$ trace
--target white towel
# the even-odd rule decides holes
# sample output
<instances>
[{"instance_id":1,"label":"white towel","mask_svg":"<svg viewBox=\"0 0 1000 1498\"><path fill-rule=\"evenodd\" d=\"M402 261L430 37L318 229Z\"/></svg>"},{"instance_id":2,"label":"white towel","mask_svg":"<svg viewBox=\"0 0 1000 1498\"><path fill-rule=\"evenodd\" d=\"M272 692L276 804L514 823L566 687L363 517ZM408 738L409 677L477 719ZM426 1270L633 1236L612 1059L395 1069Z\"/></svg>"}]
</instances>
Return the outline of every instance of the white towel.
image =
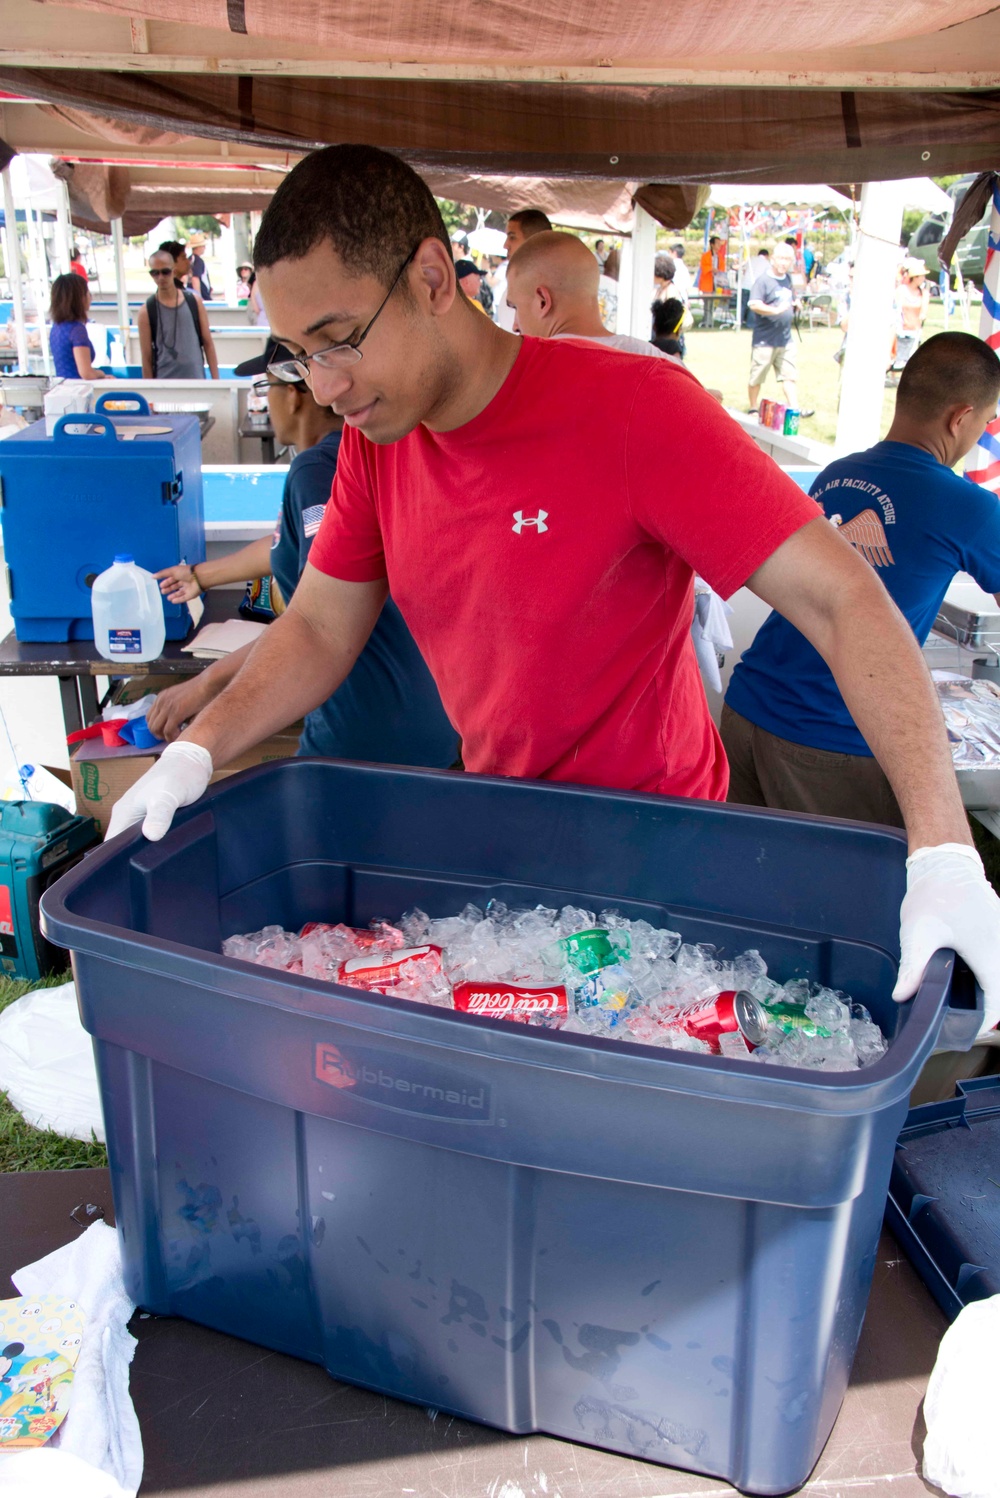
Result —
<instances>
[{"instance_id":1,"label":"white towel","mask_svg":"<svg viewBox=\"0 0 1000 1498\"><path fill-rule=\"evenodd\" d=\"M134 1498L142 1478L143 1454L138 1422L128 1389L129 1368L137 1342L126 1329L134 1307L124 1288L117 1235L113 1228L101 1222L92 1224L77 1240L13 1274L14 1284L23 1296L52 1292L65 1295L76 1301L85 1315L82 1342L74 1376L70 1408L61 1426L44 1447L10 1452L0 1456L0 1493L9 1498Z\"/></svg>"}]
</instances>

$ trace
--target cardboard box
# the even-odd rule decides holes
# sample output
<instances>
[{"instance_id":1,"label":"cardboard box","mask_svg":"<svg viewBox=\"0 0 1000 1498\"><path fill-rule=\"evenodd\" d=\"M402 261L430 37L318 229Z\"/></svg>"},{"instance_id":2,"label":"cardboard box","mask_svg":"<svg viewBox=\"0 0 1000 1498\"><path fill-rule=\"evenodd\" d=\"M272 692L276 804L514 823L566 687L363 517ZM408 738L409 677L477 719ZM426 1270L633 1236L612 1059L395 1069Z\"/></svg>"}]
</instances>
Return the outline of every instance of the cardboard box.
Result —
<instances>
[{"instance_id":1,"label":"cardboard box","mask_svg":"<svg viewBox=\"0 0 1000 1498\"><path fill-rule=\"evenodd\" d=\"M71 757L70 770L78 811L97 819L103 836L107 831L112 809L125 792L154 764L160 751L138 750L132 747L108 748L98 739L81 744ZM212 778L212 783L237 772L263 763L294 756L298 746L298 730L294 727L266 740L217 770Z\"/></svg>"},{"instance_id":2,"label":"cardboard box","mask_svg":"<svg viewBox=\"0 0 1000 1498\"><path fill-rule=\"evenodd\" d=\"M131 747L109 748L100 739L83 742L71 755L70 768L78 812L94 817L100 825L102 836L106 834L113 807L121 797L156 761L156 753Z\"/></svg>"}]
</instances>

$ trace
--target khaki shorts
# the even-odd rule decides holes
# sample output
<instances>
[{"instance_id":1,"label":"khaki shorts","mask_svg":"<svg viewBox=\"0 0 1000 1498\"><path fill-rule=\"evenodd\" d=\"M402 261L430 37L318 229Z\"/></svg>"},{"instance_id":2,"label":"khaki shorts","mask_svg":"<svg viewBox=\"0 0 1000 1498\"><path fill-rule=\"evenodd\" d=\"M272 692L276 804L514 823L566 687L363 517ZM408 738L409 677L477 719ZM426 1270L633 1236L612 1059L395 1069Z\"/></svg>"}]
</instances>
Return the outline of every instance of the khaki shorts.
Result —
<instances>
[{"instance_id":1,"label":"khaki shorts","mask_svg":"<svg viewBox=\"0 0 1000 1498\"><path fill-rule=\"evenodd\" d=\"M780 381L795 381L797 374L794 345L789 343L781 347L773 347L761 344L753 345L749 379L748 384L753 387L761 385L768 370L773 367L776 379Z\"/></svg>"},{"instance_id":2,"label":"khaki shorts","mask_svg":"<svg viewBox=\"0 0 1000 1498\"><path fill-rule=\"evenodd\" d=\"M753 724L724 704L719 728L730 767L729 802L902 827L904 822L887 778L874 758L825 751L787 741Z\"/></svg>"}]
</instances>

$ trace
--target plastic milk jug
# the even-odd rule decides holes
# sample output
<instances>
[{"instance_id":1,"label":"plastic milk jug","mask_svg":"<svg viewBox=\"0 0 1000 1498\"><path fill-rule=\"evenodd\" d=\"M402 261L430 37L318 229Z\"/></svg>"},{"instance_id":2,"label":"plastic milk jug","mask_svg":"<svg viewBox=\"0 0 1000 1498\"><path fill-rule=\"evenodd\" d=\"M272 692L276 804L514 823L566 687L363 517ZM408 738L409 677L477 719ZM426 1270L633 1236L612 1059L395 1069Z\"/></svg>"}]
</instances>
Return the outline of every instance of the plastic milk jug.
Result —
<instances>
[{"instance_id":1,"label":"plastic milk jug","mask_svg":"<svg viewBox=\"0 0 1000 1498\"><path fill-rule=\"evenodd\" d=\"M95 579L92 590L92 610L95 646L103 657L126 668L132 664L154 660L162 654L165 640L165 624L159 587L153 575L137 565L130 554L115 555L113 565Z\"/></svg>"}]
</instances>

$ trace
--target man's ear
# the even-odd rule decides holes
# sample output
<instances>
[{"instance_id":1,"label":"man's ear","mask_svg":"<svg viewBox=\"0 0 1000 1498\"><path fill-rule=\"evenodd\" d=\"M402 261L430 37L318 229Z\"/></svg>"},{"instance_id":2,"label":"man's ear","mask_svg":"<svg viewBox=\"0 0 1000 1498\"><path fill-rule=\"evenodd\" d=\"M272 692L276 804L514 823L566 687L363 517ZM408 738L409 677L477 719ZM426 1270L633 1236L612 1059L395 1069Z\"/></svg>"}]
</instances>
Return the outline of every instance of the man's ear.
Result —
<instances>
[{"instance_id":1,"label":"man's ear","mask_svg":"<svg viewBox=\"0 0 1000 1498\"><path fill-rule=\"evenodd\" d=\"M414 263L406 273L409 279L409 285L418 302L426 306L433 315L439 316L450 310L457 297L457 281L454 269L454 261L449 250L437 238L428 238L421 243L414 257Z\"/></svg>"},{"instance_id":2,"label":"man's ear","mask_svg":"<svg viewBox=\"0 0 1000 1498\"><path fill-rule=\"evenodd\" d=\"M550 290L545 286L538 286L535 290L534 295L540 315L545 317L551 314L553 307L553 299Z\"/></svg>"}]
</instances>

